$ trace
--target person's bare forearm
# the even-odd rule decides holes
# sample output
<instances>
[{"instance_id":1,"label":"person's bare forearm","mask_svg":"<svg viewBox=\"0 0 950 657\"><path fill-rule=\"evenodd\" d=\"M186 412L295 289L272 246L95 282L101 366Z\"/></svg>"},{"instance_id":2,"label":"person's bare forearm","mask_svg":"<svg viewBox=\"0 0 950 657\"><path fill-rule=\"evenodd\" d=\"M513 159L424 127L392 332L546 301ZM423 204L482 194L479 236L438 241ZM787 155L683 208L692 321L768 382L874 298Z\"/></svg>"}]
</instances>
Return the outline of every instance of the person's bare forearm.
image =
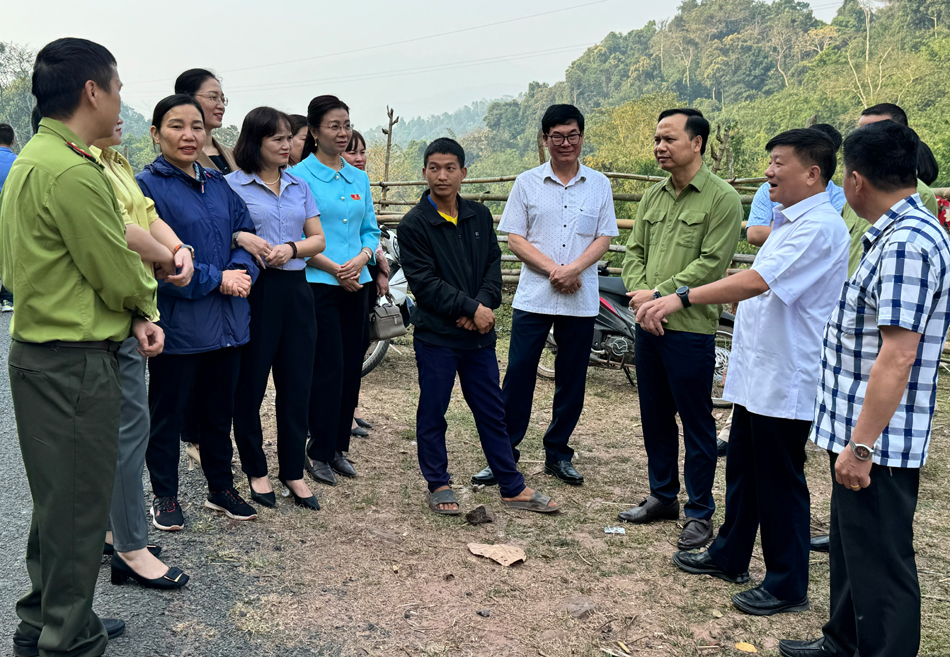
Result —
<instances>
[{"instance_id":1,"label":"person's bare forearm","mask_svg":"<svg viewBox=\"0 0 950 657\"><path fill-rule=\"evenodd\" d=\"M508 243L510 251L515 255L526 265L531 269L548 277L551 271L558 265L528 242L526 238L515 234L509 234L509 239Z\"/></svg>"},{"instance_id":2,"label":"person's bare forearm","mask_svg":"<svg viewBox=\"0 0 950 657\"><path fill-rule=\"evenodd\" d=\"M339 270L340 266L323 254L319 254L312 257L307 261L307 265L334 275L334 277Z\"/></svg>"},{"instance_id":3,"label":"person's bare forearm","mask_svg":"<svg viewBox=\"0 0 950 657\"><path fill-rule=\"evenodd\" d=\"M770 235L771 231L771 226L752 226L747 228L747 232L746 234L748 243L755 246L762 246Z\"/></svg>"},{"instance_id":4,"label":"person's bare forearm","mask_svg":"<svg viewBox=\"0 0 950 657\"><path fill-rule=\"evenodd\" d=\"M593 241L585 250L570 266L578 275L600 260L609 249L610 243L610 236L601 236Z\"/></svg>"},{"instance_id":5,"label":"person's bare forearm","mask_svg":"<svg viewBox=\"0 0 950 657\"><path fill-rule=\"evenodd\" d=\"M863 406L856 422L852 438L856 442L872 447L887 426L897 409L905 391L911 370L916 359L916 352L920 336L904 329L893 327L881 327L884 338L879 354L871 368Z\"/></svg>"},{"instance_id":6,"label":"person's bare forearm","mask_svg":"<svg viewBox=\"0 0 950 657\"><path fill-rule=\"evenodd\" d=\"M156 263L168 261L171 256L171 250L151 236L149 232L137 225L133 224L126 224L126 239L129 249L136 252L145 263Z\"/></svg>"},{"instance_id":7,"label":"person's bare forearm","mask_svg":"<svg viewBox=\"0 0 950 657\"><path fill-rule=\"evenodd\" d=\"M149 228L149 234L158 242L173 252L178 245L182 243L182 241L168 224L161 219L156 219Z\"/></svg>"},{"instance_id":8,"label":"person's bare forearm","mask_svg":"<svg viewBox=\"0 0 950 657\"><path fill-rule=\"evenodd\" d=\"M692 305L714 305L739 302L759 295L770 289L760 274L750 269L709 284L694 288L689 290L689 300Z\"/></svg>"}]
</instances>

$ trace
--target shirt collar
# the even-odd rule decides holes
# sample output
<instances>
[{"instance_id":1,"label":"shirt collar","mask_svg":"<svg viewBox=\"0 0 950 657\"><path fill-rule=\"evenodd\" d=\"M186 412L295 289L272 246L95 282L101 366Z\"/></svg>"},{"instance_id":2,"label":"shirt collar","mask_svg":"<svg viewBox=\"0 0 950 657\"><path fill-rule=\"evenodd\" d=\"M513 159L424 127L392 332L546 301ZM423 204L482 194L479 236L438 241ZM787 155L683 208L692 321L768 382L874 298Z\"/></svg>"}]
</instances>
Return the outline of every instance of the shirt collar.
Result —
<instances>
[{"instance_id":1,"label":"shirt collar","mask_svg":"<svg viewBox=\"0 0 950 657\"><path fill-rule=\"evenodd\" d=\"M229 175L229 178L234 179L238 184L245 185L255 182L265 189L270 189L263 181L259 174L255 173L251 174L239 169ZM286 168L280 171L281 193L289 186L298 184L297 180L287 174Z\"/></svg>"},{"instance_id":2,"label":"shirt collar","mask_svg":"<svg viewBox=\"0 0 950 657\"><path fill-rule=\"evenodd\" d=\"M341 158L342 168L338 171L327 166L318 160L315 154L311 153L302 163L315 177L323 182L330 182L336 175L340 175L346 182L352 184L355 179L355 175L358 170Z\"/></svg>"},{"instance_id":3,"label":"shirt collar","mask_svg":"<svg viewBox=\"0 0 950 657\"><path fill-rule=\"evenodd\" d=\"M11 148L6 146L0 146L0 151L2 151L13 152Z\"/></svg>"},{"instance_id":4,"label":"shirt collar","mask_svg":"<svg viewBox=\"0 0 950 657\"><path fill-rule=\"evenodd\" d=\"M924 206L918 193L914 193L896 203L867 230L862 237L862 242L865 247L865 253L879 238L886 231L899 219L913 211L922 211Z\"/></svg>"},{"instance_id":5,"label":"shirt collar","mask_svg":"<svg viewBox=\"0 0 950 657\"><path fill-rule=\"evenodd\" d=\"M62 139L74 150L80 155L89 159L98 165L96 158L90 152L89 146L84 143L77 135L61 122L48 117L41 118L39 126L39 132L48 132L54 134Z\"/></svg>"},{"instance_id":6,"label":"shirt collar","mask_svg":"<svg viewBox=\"0 0 950 657\"><path fill-rule=\"evenodd\" d=\"M545 180L550 179L560 185L565 187L569 187L580 181L586 181L586 174L584 166L578 162L578 170L574 177L565 186L554 173L550 161L546 161L542 166L541 175L541 180L543 184Z\"/></svg>"},{"instance_id":7,"label":"shirt collar","mask_svg":"<svg viewBox=\"0 0 950 657\"><path fill-rule=\"evenodd\" d=\"M830 203L830 197L827 190L806 198L787 208L781 205L776 206L773 211L773 217L777 221L776 228L786 221L793 222L807 213L822 203Z\"/></svg>"},{"instance_id":8,"label":"shirt collar","mask_svg":"<svg viewBox=\"0 0 950 657\"><path fill-rule=\"evenodd\" d=\"M702 192L707 180L711 174L705 164L703 163L692 179L687 185L686 187L692 186L696 191L700 193ZM672 177L670 176L665 184L665 189L675 196L677 194L674 186L672 182Z\"/></svg>"}]
</instances>

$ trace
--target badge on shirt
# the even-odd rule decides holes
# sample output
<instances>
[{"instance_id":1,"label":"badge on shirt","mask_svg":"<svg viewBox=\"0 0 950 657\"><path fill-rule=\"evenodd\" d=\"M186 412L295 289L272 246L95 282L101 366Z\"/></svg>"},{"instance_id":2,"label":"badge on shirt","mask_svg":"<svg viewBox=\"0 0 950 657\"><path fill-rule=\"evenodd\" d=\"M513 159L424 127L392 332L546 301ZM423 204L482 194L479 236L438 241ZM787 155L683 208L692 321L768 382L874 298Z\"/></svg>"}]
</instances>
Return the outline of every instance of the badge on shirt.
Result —
<instances>
[{"instance_id":1,"label":"badge on shirt","mask_svg":"<svg viewBox=\"0 0 950 657\"><path fill-rule=\"evenodd\" d=\"M351 194L351 199L356 200L361 200L361 198L359 194Z\"/></svg>"}]
</instances>

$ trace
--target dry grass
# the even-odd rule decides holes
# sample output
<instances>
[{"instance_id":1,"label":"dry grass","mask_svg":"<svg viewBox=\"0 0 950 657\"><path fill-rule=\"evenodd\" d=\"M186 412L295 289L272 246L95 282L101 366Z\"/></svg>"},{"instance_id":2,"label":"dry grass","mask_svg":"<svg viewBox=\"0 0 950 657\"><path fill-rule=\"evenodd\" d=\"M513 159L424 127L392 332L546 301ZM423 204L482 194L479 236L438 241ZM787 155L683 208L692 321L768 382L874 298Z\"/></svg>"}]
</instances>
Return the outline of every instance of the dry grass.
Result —
<instances>
[{"instance_id":1,"label":"dry grass","mask_svg":"<svg viewBox=\"0 0 950 657\"><path fill-rule=\"evenodd\" d=\"M459 518L433 516L424 502L425 484L417 467L413 425L418 392L411 344L403 338L384 363L363 382L363 415L376 425L369 439L355 439L350 455L360 476L334 488L312 485L324 509L317 513L302 512L283 501L275 511L263 510L258 522L228 536L229 545L208 559L237 560L243 570L258 577L259 587L232 606L231 617L236 627L268 642L275 654L293 655L295 646L306 645L328 655L584 655L625 654L618 641L634 655L704 656L740 653L732 646L741 640L753 644L762 655L777 655L777 639L816 637L828 613L828 562L824 555L811 556L811 612L768 618L749 617L731 608L730 595L742 589L719 580L685 575L670 563L680 529L674 522L627 528L626 536L604 535L619 511L639 501L649 488L635 391L620 372L590 370L586 408L572 442L577 452L575 463L588 479L584 487L571 488L542 475L540 437L549 419L554 384L538 380L534 414L522 461L528 484L556 497L565 513L552 517L503 511L496 488L474 492L467 480L484 465L470 413L456 388L448 414L450 470L465 511L483 503L496 513L497 522L474 528ZM942 384L932 457L922 477L917 524L918 563L923 594L923 656L950 654L950 567L944 555L950 532L946 514L950 460L946 448L950 386ZM830 485L825 454L810 449L807 469L816 521L828 516ZM524 564L507 569L467 552L467 542L516 544L529 556ZM576 620L562 608L571 597L588 598L596 606L588 617ZM714 492L720 508L713 522L721 522L725 471L719 467ZM750 569L754 580L765 575L760 553ZM268 436L273 442L272 393L268 393ZM508 336L502 331L498 357L503 367ZM272 468L277 465L272 443L268 447ZM200 626L178 630L201 633ZM475 612L488 609L488 619Z\"/></svg>"}]
</instances>

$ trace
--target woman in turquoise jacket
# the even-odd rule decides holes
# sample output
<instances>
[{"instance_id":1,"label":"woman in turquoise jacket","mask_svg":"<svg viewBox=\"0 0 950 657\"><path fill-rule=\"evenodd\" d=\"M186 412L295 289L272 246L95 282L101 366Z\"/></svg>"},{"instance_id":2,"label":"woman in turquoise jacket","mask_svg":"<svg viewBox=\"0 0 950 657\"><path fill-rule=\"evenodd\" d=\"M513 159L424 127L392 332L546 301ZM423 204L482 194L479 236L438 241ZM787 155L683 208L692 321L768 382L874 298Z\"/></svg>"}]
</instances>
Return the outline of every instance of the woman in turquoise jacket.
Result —
<instances>
[{"instance_id":1,"label":"woman in turquoise jacket","mask_svg":"<svg viewBox=\"0 0 950 657\"><path fill-rule=\"evenodd\" d=\"M336 474L355 478L356 472L344 455L349 449L351 422L358 400L369 308L364 286L371 279L366 265L374 263L380 232L377 224L367 175L344 161L342 157L352 135L348 106L334 96L324 95L313 99L307 110L308 134L301 162L292 168L291 173L303 179L309 186L319 208L326 241L326 251L308 260L307 277L313 293L318 332L310 405L310 441L307 447L308 470L317 482L336 485Z\"/></svg>"}]
</instances>

